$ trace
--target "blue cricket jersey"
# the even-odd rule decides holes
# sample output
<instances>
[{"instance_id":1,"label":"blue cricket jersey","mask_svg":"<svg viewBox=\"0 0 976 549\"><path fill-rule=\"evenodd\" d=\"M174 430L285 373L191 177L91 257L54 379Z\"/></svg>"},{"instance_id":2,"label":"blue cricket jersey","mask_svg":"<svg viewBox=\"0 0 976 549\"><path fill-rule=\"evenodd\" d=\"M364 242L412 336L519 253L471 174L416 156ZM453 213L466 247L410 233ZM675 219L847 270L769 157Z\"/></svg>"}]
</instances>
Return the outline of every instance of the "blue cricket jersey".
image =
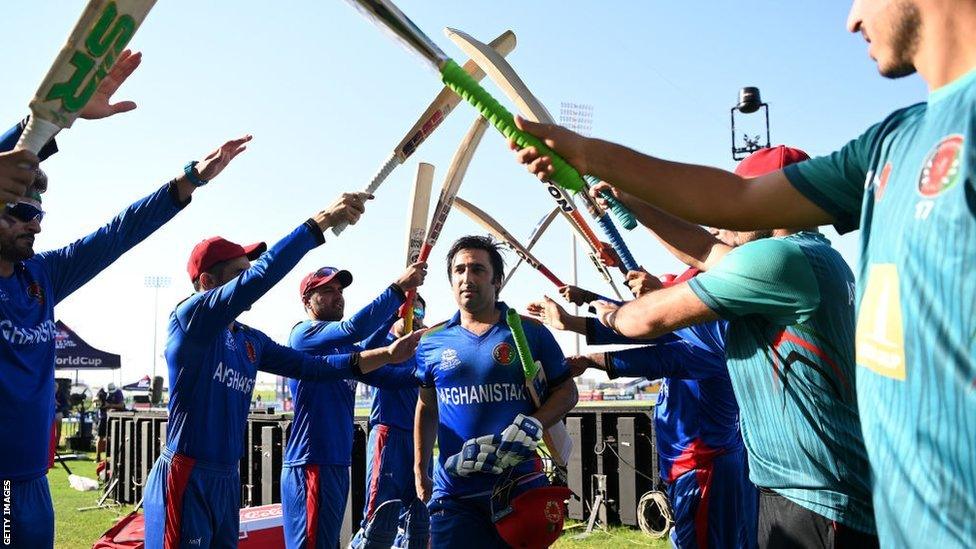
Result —
<instances>
[{"instance_id":1,"label":"blue cricket jersey","mask_svg":"<svg viewBox=\"0 0 976 549\"><path fill-rule=\"evenodd\" d=\"M0 380L0 439L9 442L9 448L0 457L0 479L27 480L46 474L54 403L55 333L54 307L177 214L188 202L180 203L174 186L167 184L147 197L137 201L105 225L81 239L61 249L41 253L16 265L12 276L0 279L0 359L4 372Z\"/></svg>"},{"instance_id":2,"label":"blue cricket jersey","mask_svg":"<svg viewBox=\"0 0 976 549\"><path fill-rule=\"evenodd\" d=\"M411 369L393 368L389 365L369 373L344 380L309 381L292 379L289 384L294 401L294 416L285 454L284 464L292 466L309 464L350 466L353 440L356 383L361 381L370 385L394 388L418 385ZM384 341L383 334L389 331L390 321L404 301L404 294L397 286L392 285L372 302L347 320L336 322L306 320L297 324L290 334L289 345L294 349L313 354L331 354L339 352L357 352L363 348L355 343L363 340Z\"/></svg>"},{"instance_id":3,"label":"blue cricket jersey","mask_svg":"<svg viewBox=\"0 0 976 549\"><path fill-rule=\"evenodd\" d=\"M606 365L609 377L644 377L648 379L663 378L655 411L655 429L661 476L664 481L671 483L686 472L704 466L716 457L741 449L743 445L739 424L739 411L726 364L725 339L726 321L714 321L681 329L656 340L654 345L608 353L612 360ZM622 338L592 318L587 321L587 344L624 343L648 343L643 341Z\"/></svg>"},{"instance_id":4,"label":"blue cricket jersey","mask_svg":"<svg viewBox=\"0 0 976 549\"><path fill-rule=\"evenodd\" d=\"M505 321L507 305L499 301L496 306L500 311L499 321L482 335L477 335L460 326L460 312L449 320L428 330L422 338L416 353L417 375L423 387L436 389L439 418L438 438L439 454L435 467L433 482L433 498L474 496L488 494L499 478L495 475L476 473L464 478L451 476L444 469L444 463L449 456L458 453L466 440L488 434L497 434L509 426L518 414L530 414L536 410L526 390L524 375L511 332ZM551 333L535 319L523 318L525 334L534 359L541 362L551 388L570 379L561 349ZM541 470L541 462L538 458L516 465L515 477Z\"/></svg>"},{"instance_id":5,"label":"blue cricket jersey","mask_svg":"<svg viewBox=\"0 0 976 549\"><path fill-rule=\"evenodd\" d=\"M322 232L310 219L277 243L255 261L247 271L220 287L194 295L179 304L170 317L166 354L170 385L169 418L167 433L167 446L170 450L198 460L224 466L237 465L244 448L243 436L257 370L285 376L312 379L343 379L351 377L358 371L349 354L316 357L279 345L261 332L234 320L286 275L306 253L325 241Z\"/></svg>"}]
</instances>

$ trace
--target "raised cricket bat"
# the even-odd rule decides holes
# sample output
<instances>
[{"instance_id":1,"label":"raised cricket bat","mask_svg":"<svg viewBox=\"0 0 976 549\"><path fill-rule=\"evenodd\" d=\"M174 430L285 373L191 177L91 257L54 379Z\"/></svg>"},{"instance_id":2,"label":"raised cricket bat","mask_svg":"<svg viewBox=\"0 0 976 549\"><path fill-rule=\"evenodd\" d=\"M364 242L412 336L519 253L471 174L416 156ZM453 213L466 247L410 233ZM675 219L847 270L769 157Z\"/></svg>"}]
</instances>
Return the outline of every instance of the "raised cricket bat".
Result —
<instances>
[{"instance_id":1,"label":"raised cricket bat","mask_svg":"<svg viewBox=\"0 0 976 549\"><path fill-rule=\"evenodd\" d=\"M539 221L530 234L525 248L530 252L552 222L559 213L558 207L551 211ZM501 285L500 289L503 289L511 279L514 273L523 262L520 257L507 274Z\"/></svg>"},{"instance_id":2,"label":"raised cricket bat","mask_svg":"<svg viewBox=\"0 0 976 549\"><path fill-rule=\"evenodd\" d=\"M17 149L25 149L37 154L49 140L62 129L70 127L95 92L100 82L108 73L154 4L156 0L90 0L30 103L31 117L16 146Z\"/></svg>"},{"instance_id":3,"label":"raised cricket bat","mask_svg":"<svg viewBox=\"0 0 976 549\"><path fill-rule=\"evenodd\" d=\"M451 40L486 72L490 78L517 107L524 117L536 122L554 124L555 120L544 106L531 92L509 63L502 57L497 55L487 46L462 31L448 28L444 32ZM582 189L574 194L582 199L588 211L600 226L627 270L637 270L639 266L609 217L588 193L589 185L585 183ZM628 229L635 227L637 223L628 209L608 193L604 193L604 197L611 205L614 212ZM595 183L596 179L588 178Z\"/></svg>"},{"instance_id":4,"label":"raised cricket bat","mask_svg":"<svg viewBox=\"0 0 976 549\"><path fill-rule=\"evenodd\" d=\"M530 397L537 410L548 399L548 384L545 372L540 363L534 360L525 335L520 316L515 310L510 308L506 315L506 321L511 331L524 373L526 386ZM550 427L545 429L543 439L555 463L563 468L567 465L573 450L573 443L561 418L557 423Z\"/></svg>"},{"instance_id":5,"label":"raised cricket bat","mask_svg":"<svg viewBox=\"0 0 976 549\"><path fill-rule=\"evenodd\" d=\"M418 260L421 248L425 239L426 229L434 171L434 165L422 162L419 164L410 202L411 207L406 246L406 262L408 267ZM412 332L413 326L413 306L405 311L404 319L406 332Z\"/></svg>"},{"instance_id":6,"label":"raised cricket bat","mask_svg":"<svg viewBox=\"0 0 976 549\"><path fill-rule=\"evenodd\" d=\"M459 96L445 86L438 94L396 147L365 189L367 193L373 194L396 167L404 163L441 123L461 100ZM513 50L516 45L516 35L509 29L490 42L489 46L500 55L505 56ZM476 81L482 80L485 74L475 62L469 60L461 67ZM338 235L345 229L347 224L343 223L332 228L334 234Z\"/></svg>"},{"instance_id":7,"label":"raised cricket bat","mask_svg":"<svg viewBox=\"0 0 976 549\"><path fill-rule=\"evenodd\" d=\"M532 254L530 250L522 244L497 221L481 209L460 197L455 197L454 206L484 228L498 240L504 243L521 259L537 270L558 288L566 286L557 276Z\"/></svg>"},{"instance_id":8,"label":"raised cricket bat","mask_svg":"<svg viewBox=\"0 0 976 549\"><path fill-rule=\"evenodd\" d=\"M487 121L480 115L474 122L456 150L444 180L425 239L420 249L417 261L427 261L433 247L436 243L450 212L457 193L475 151L487 128ZM412 311L416 290L408 290L404 304L400 311L400 316L404 318Z\"/></svg>"}]
</instances>

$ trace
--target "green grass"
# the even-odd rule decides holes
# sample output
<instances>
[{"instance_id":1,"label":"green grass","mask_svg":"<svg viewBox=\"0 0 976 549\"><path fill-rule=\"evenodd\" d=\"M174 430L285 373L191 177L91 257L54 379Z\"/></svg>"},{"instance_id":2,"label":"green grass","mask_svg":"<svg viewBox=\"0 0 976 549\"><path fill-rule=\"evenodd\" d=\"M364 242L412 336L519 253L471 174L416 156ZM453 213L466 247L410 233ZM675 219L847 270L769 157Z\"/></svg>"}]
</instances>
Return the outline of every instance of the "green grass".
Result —
<instances>
[{"instance_id":1,"label":"green grass","mask_svg":"<svg viewBox=\"0 0 976 549\"><path fill-rule=\"evenodd\" d=\"M567 521L563 536L552 546L558 549L579 548L596 549L615 549L631 547L664 548L671 546L667 538L659 539L654 539L646 535L638 529L633 529L626 527L616 527L605 530L595 529L589 536L579 540L573 538L585 531L585 523L573 521Z\"/></svg>"},{"instance_id":2,"label":"green grass","mask_svg":"<svg viewBox=\"0 0 976 549\"><path fill-rule=\"evenodd\" d=\"M120 507L79 512L76 508L94 506L101 495L101 491L79 492L70 488L66 472L59 465L47 474L55 510L55 548L60 549L72 549L89 547L120 518L133 510L131 505ZM590 549L635 547L664 548L670 546L666 539L658 540L650 538L637 529L618 527L608 530L596 530L589 536L581 541L572 538L585 530L585 524L569 520L564 536L552 547L561 549L574 548L586 548ZM95 463L88 461L68 461L68 465L74 474L95 478Z\"/></svg>"},{"instance_id":3,"label":"green grass","mask_svg":"<svg viewBox=\"0 0 976 549\"><path fill-rule=\"evenodd\" d=\"M94 506L101 495L101 491L78 492L68 485L68 475L61 466L56 464L55 468L50 470L48 477L55 513L55 548L73 549L92 546L95 541L121 517L130 512L133 506L118 507L111 509L100 509L81 512L76 510L80 507ZM91 461L67 461L67 465L75 474L95 479L95 464Z\"/></svg>"}]
</instances>

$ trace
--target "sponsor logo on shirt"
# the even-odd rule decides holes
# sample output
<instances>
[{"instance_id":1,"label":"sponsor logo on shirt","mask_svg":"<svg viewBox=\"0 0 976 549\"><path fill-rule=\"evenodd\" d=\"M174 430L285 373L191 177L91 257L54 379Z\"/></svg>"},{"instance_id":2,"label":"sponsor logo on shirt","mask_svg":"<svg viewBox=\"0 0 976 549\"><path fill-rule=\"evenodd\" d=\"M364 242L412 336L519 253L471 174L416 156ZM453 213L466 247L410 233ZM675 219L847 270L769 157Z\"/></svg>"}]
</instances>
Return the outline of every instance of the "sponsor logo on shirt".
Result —
<instances>
[{"instance_id":1,"label":"sponsor logo on shirt","mask_svg":"<svg viewBox=\"0 0 976 549\"><path fill-rule=\"evenodd\" d=\"M514 360L515 354L514 350L508 342L501 342L494 347L492 354L494 360L498 365L507 366L512 364Z\"/></svg>"},{"instance_id":2,"label":"sponsor logo on shirt","mask_svg":"<svg viewBox=\"0 0 976 549\"><path fill-rule=\"evenodd\" d=\"M874 182L875 189L874 196L875 202L879 202L882 198L891 175L892 169L892 164L889 160L884 166Z\"/></svg>"},{"instance_id":3,"label":"sponsor logo on shirt","mask_svg":"<svg viewBox=\"0 0 976 549\"><path fill-rule=\"evenodd\" d=\"M54 340L57 336L58 330L53 320L47 320L40 324L31 328L24 328L16 326L8 319L0 320L0 336L9 343L15 345L26 345L44 343Z\"/></svg>"},{"instance_id":4,"label":"sponsor logo on shirt","mask_svg":"<svg viewBox=\"0 0 976 549\"><path fill-rule=\"evenodd\" d=\"M444 403L457 406L462 405L528 401L525 384L507 383L489 383L491 384L472 385L438 388L437 391L439 400Z\"/></svg>"},{"instance_id":5,"label":"sponsor logo on shirt","mask_svg":"<svg viewBox=\"0 0 976 549\"><path fill-rule=\"evenodd\" d=\"M956 185L961 178L961 153L963 149L964 136L960 134L953 134L942 139L928 154L923 164L918 183L918 193L925 198L933 198Z\"/></svg>"},{"instance_id":6,"label":"sponsor logo on shirt","mask_svg":"<svg viewBox=\"0 0 976 549\"><path fill-rule=\"evenodd\" d=\"M246 394L250 394L253 388L255 379L229 367L225 367L221 361L215 370L212 379L218 383L230 388Z\"/></svg>"},{"instance_id":7,"label":"sponsor logo on shirt","mask_svg":"<svg viewBox=\"0 0 976 549\"><path fill-rule=\"evenodd\" d=\"M456 350L452 349L445 349L442 353L439 368L443 371L448 371L458 367L461 363Z\"/></svg>"},{"instance_id":8,"label":"sponsor logo on shirt","mask_svg":"<svg viewBox=\"0 0 976 549\"><path fill-rule=\"evenodd\" d=\"M903 381L906 376L903 329L899 287L899 279L896 264L875 264L870 266L867 283L858 314L855 339L857 365L865 367L880 375Z\"/></svg>"}]
</instances>

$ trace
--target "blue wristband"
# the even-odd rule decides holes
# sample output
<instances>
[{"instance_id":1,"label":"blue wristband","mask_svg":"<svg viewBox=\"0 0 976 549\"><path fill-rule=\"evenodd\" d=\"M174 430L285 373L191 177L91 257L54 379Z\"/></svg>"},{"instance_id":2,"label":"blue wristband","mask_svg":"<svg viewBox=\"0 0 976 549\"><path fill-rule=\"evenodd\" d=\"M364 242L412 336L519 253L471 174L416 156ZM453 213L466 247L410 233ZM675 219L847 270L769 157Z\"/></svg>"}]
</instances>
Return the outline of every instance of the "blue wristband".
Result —
<instances>
[{"instance_id":1,"label":"blue wristband","mask_svg":"<svg viewBox=\"0 0 976 549\"><path fill-rule=\"evenodd\" d=\"M200 178L198 173L195 168L199 161L190 161L185 165L184 170L185 175L188 180L194 185L198 187L205 185L210 181Z\"/></svg>"}]
</instances>

